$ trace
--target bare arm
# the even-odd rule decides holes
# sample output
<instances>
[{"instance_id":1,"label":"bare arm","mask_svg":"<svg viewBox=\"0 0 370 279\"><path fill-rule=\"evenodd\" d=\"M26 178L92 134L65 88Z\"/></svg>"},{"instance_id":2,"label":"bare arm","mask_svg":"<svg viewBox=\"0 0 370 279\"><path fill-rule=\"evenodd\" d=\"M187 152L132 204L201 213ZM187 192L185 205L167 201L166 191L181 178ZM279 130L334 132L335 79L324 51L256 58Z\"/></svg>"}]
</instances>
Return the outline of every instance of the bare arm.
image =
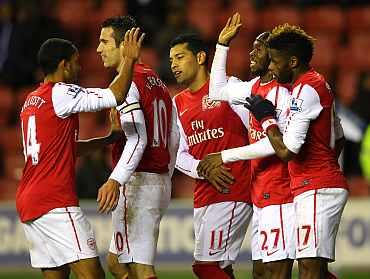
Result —
<instances>
[{"instance_id":1,"label":"bare arm","mask_svg":"<svg viewBox=\"0 0 370 279\"><path fill-rule=\"evenodd\" d=\"M111 129L109 134L103 137L100 137L83 140L78 140L77 143L77 156L83 156L97 149L100 149L107 145L111 144L118 140L119 138L123 136L123 132L121 128L120 123L116 121L112 114L116 114L117 112L113 107L110 112L111 125Z\"/></svg>"},{"instance_id":2,"label":"bare arm","mask_svg":"<svg viewBox=\"0 0 370 279\"><path fill-rule=\"evenodd\" d=\"M277 156L285 162L287 162L293 159L295 155L295 153L291 152L286 146L283 141L283 137L278 127L276 126L271 126L267 131L267 135L274 149Z\"/></svg>"}]
</instances>

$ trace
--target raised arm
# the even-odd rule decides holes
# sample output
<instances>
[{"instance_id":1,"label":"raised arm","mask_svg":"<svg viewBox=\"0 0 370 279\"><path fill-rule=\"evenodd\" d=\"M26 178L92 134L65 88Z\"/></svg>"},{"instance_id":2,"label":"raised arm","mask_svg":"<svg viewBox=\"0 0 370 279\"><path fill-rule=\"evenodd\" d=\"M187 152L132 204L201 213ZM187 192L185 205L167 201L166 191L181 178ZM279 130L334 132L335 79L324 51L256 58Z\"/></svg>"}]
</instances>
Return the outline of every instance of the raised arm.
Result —
<instances>
[{"instance_id":1,"label":"raised arm","mask_svg":"<svg viewBox=\"0 0 370 279\"><path fill-rule=\"evenodd\" d=\"M124 39L120 46L120 51L123 58L119 73L116 77L112 82L109 87L116 99L118 105L122 104L126 98L128 91L129 91L132 79L133 69L135 63L139 57L140 53L141 46L145 35L144 33L139 36L140 28L133 28L126 32Z\"/></svg>"},{"instance_id":2,"label":"raised arm","mask_svg":"<svg viewBox=\"0 0 370 279\"><path fill-rule=\"evenodd\" d=\"M220 33L218 40L218 44L216 45L216 49L211 69L210 79L209 94L209 98L215 100L220 100L229 101L228 91L224 89L228 83L228 78L226 74L226 64L229 45L231 41L237 34L242 24L241 25L240 15L237 13L230 17L225 26Z\"/></svg>"}]
</instances>

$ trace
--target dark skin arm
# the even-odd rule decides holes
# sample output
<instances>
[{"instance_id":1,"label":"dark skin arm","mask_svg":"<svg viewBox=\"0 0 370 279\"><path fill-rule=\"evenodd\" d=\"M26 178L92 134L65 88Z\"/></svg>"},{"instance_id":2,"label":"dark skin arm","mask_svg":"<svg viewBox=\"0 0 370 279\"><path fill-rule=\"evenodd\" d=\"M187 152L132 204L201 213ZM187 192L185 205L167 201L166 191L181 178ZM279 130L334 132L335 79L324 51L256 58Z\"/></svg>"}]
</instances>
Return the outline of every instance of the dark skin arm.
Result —
<instances>
[{"instance_id":1,"label":"dark skin arm","mask_svg":"<svg viewBox=\"0 0 370 279\"><path fill-rule=\"evenodd\" d=\"M296 154L290 151L285 145L283 141L283 137L278 127L276 126L271 126L267 131L267 135L275 151L277 156L285 162L287 162L293 159Z\"/></svg>"},{"instance_id":2,"label":"dark skin arm","mask_svg":"<svg viewBox=\"0 0 370 279\"><path fill-rule=\"evenodd\" d=\"M81 140L77 141L77 156L82 156L86 155L94 150L103 148L103 147L113 143L122 135L122 131L109 131L111 132L107 135L103 137L99 137L85 140Z\"/></svg>"},{"instance_id":3,"label":"dark skin arm","mask_svg":"<svg viewBox=\"0 0 370 279\"><path fill-rule=\"evenodd\" d=\"M113 143L119 139L122 135L122 130L117 116L117 112L113 107L110 112L111 128L111 130L109 134L103 137L94 138L85 140L78 140L77 143L77 156L83 156L97 149L100 149L108 145Z\"/></svg>"},{"instance_id":4,"label":"dark skin arm","mask_svg":"<svg viewBox=\"0 0 370 279\"><path fill-rule=\"evenodd\" d=\"M336 156L338 159L344 147L345 141L345 137L343 137L335 141L335 148Z\"/></svg>"}]
</instances>

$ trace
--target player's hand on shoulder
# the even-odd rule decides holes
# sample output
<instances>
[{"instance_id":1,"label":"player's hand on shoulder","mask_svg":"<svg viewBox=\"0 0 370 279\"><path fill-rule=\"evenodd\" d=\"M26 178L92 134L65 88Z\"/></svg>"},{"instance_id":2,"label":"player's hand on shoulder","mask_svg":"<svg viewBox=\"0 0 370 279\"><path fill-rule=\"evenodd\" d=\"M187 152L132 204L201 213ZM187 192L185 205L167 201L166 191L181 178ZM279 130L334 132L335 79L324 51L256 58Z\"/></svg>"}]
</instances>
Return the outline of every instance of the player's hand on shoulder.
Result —
<instances>
[{"instance_id":1,"label":"player's hand on shoulder","mask_svg":"<svg viewBox=\"0 0 370 279\"><path fill-rule=\"evenodd\" d=\"M130 58L136 61L139 57L142 43L145 36L145 32L140 35L140 28L132 28L125 33L124 39L120 46L121 57Z\"/></svg>"},{"instance_id":2,"label":"player's hand on shoulder","mask_svg":"<svg viewBox=\"0 0 370 279\"><path fill-rule=\"evenodd\" d=\"M214 168L221 166L223 164L221 154L220 152L216 153L212 153L205 156L199 163L197 167L197 169L198 175L203 176L208 176L209 172Z\"/></svg>"},{"instance_id":3,"label":"player's hand on shoulder","mask_svg":"<svg viewBox=\"0 0 370 279\"><path fill-rule=\"evenodd\" d=\"M219 35L218 42L220 44L228 46L232 40L238 33L241 26L242 26L240 14L239 13L235 13L232 17L229 17L227 22L225 26L222 30Z\"/></svg>"},{"instance_id":4,"label":"player's hand on shoulder","mask_svg":"<svg viewBox=\"0 0 370 279\"><path fill-rule=\"evenodd\" d=\"M99 188L97 202L98 200L98 211L101 213L108 213L115 209L118 203L120 192L119 190L120 184L116 181L112 179L108 179L106 183L105 183Z\"/></svg>"}]
</instances>

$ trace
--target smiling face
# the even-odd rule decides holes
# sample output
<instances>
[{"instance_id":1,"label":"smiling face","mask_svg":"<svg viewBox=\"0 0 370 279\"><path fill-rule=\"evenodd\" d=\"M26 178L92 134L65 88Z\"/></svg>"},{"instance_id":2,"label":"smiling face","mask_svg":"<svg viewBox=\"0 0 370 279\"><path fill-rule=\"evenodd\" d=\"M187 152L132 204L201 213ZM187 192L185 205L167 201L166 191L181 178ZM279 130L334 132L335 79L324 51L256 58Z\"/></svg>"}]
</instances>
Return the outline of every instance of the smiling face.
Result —
<instances>
[{"instance_id":1,"label":"smiling face","mask_svg":"<svg viewBox=\"0 0 370 279\"><path fill-rule=\"evenodd\" d=\"M200 68L200 64L198 62L197 56L192 53L187 47L187 43L182 43L174 46L170 49L170 58L169 56L171 70L178 84L189 86L195 79Z\"/></svg>"},{"instance_id":2,"label":"smiling face","mask_svg":"<svg viewBox=\"0 0 370 279\"><path fill-rule=\"evenodd\" d=\"M102 28L100 35L98 49L97 47L97 52L101 57L105 68L113 68L117 69L120 64L121 61L120 50L119 46L117 46L113 35L114 31L112 27L104 27L106 28Z\"/></svg>"},{"instance_id":3,"label":"smiling face","mask_svg":"<svg viewBox=\"0 0 370 279\"><path fill-rule=\"evenodd\" d=\"M252 51L248 54L250 54L250 69L252 74L256 76L262 76L268 71L268 67L270 62L269 56L268 49L264 43L258 40L254 40Z\"/></svg>"},{"instance_id":4,"label":"smiling face","mask_svg":"<svg viewBox=\"0 0 370 279\"><path fill-rule=\"evenodd\" d=\"M269 48L269 53L271 61L269 67L269 69L273 75L276 80L280 83L291 83L293 78L293 67L291 67L291 64L295 64L291 61L292 59L293 58L289 56L281 51L274 49Z\"/></svg>"}]
</instances>

